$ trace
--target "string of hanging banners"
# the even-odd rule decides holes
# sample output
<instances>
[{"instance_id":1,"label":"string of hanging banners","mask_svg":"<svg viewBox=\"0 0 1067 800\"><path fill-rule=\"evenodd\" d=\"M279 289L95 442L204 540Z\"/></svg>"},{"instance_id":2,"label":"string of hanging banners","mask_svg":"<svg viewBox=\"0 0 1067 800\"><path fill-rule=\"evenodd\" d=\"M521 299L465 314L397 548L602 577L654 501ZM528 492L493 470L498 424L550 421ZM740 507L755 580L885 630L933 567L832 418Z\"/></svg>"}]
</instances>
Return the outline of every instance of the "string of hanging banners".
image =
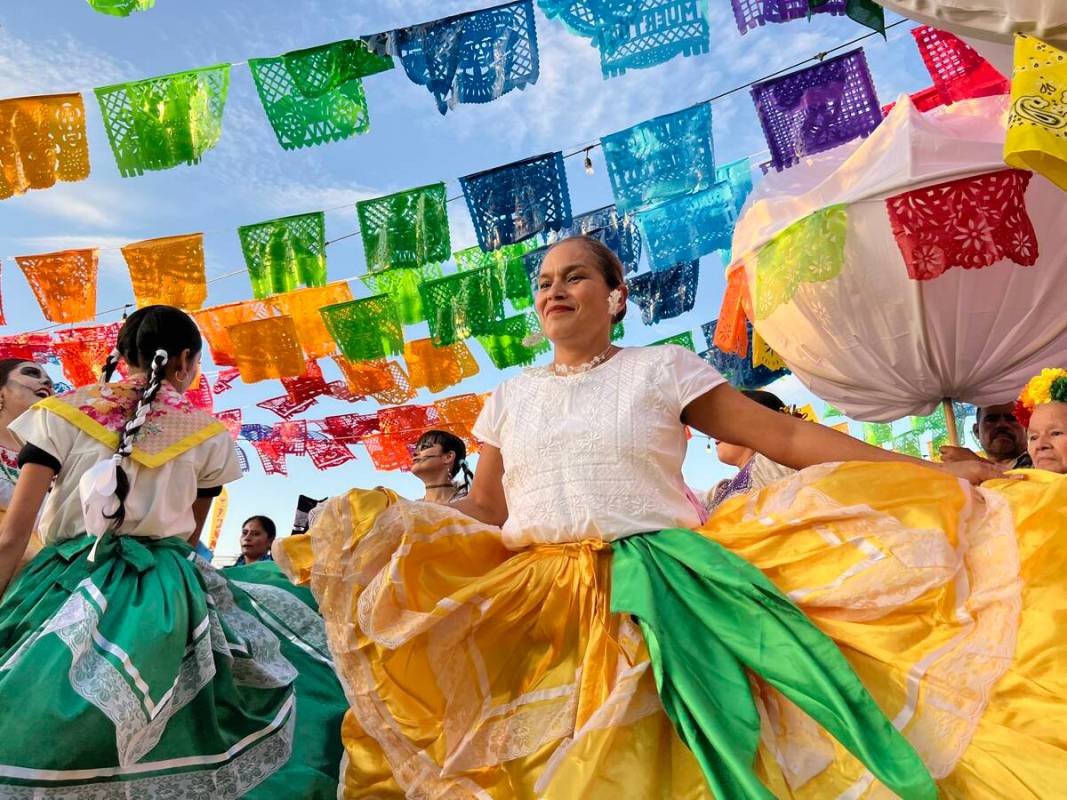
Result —
<instances>
[{"instance_id":1,"label":"string of hanging banners","mask_svg":"<svg viewBox=\"0 0 1067 800\"><path fill-rule=\"evenodd\" d=\"M623 256L628 272L637 271L642 235L674 246L665 257L661 247L649 252L652 272L630 278L631 296L648 325L692 309L698 275L696 258L728 246L732 222L752 187L747 159L715 169L709 104L704 103L605 137L603 145L617 205L572 217L559 151L460 179L472 217L486 220L477 228L482 251L473 248L455 255L459 273L446 277L435 263L448 259L450 238L442 183L362 202L357 207L370 273L362 279L375 296L356 301L343 283L326 287L325 231L322 211L244 226L238 230L256 300L201 310L205 289L202 237L194 234L140 242L123 247L138 303L167 302L197 312L217 365L236 365L247 382L296 376L304 370L303 357L320 358L337 351L357 362L383 359L406 350L409 362L420 343L403 344L402 326L426 320L438 348L455 347L456 340L476 336L498 368L529 362L537 352L521 345L537 323L528 313L504 317L504 299L518 312L531 306L530 277L536 273L545 248L532 245L531 238L543 230L547 242L571 233L592 231ZM59 323L79 322L93 315L97 251L83 250L16 259L31 280L47 318ZM671 219L695 216L663 213L679 201L706 214L681 232L670 228ZM650 135L663 145L635 168L634 148ZM102 349L113 332L104 326L91 337L86 329L75 329L75 336L85 342L99 340ZM76 385L85 379L85 370L75 367L70 378ZM692 173L678 167L695 159L701 168ZM473 372L450 366L446 373L463 377ZM686 175L714 175L714 181L686 179ZM497 209L519 209L518 216L499 213ZM439 377L426 386L454 383Z\"/></svg>"},{"instance_id":2,"label":"string of hanging banners","mask_svg":"<svg viewBox=\"0 0 1067 800\"><path fill-rule=\"evenodd\" d=\"M192 312L219 371L213 386L203 375L188 399L207 410L233 382L281 381L286 393L256 404L282 421L268 425L243 423L241 408L217 412L236 436L251 443L268 473L283 473L288 456L307 456L322 470L354 458L350 445L363 444L378 469L407 469L416 431L447 424L476 447L469 430L473 417L444 413L439 404L407 405L421 388L437 395L477 374L480 366L468 343L474 339L497 369L530 364L543 351L531 286L548 246L566 236L584 232L603 241L623 260L629 294L645 326L676 318L694 309L702 257L718 252L728 261L733 229L754 183L749 158L721 165L715 159L711 100L613 132L574 152L552 151L459 178L462 195L450 198L442 181L357 202L358 234L362 240L367 272L353 279L329 280L324 211L310 212L242 225L237 231L253 296L248 300L207 307L203 234L185 234L130 243L122 248L137 305L168 303ZM400 62L409 78L427 87L443 113L458 103L495 100L457 77L466 70L436 62L435 37L487 42L508 25L507 40L517 44L493 92L522 88L536 81L537 55L532 0L524 0L395 31L250 62L258 91L281 146L300 147L353 136L368 124L360 81ZM777 234L758 254L759 293L750 295L744 270L731 270L719 318L701 327L707 347L700 353L740 388L759 388L789 372L751 325L790 299L800 285L832 279L840 271L847 209L832 205ZM749 89L771 156L764 169L786 170L814 155L870 135L893 108L880 103L862 48L843 51L855 41L727 93ZM227 64L96 90L116 159L126 176L197 161L218 141L228 82ZM0 338L0 354L60 365L71 386L90 382L112 346L120 323L95 325L97 247L14 257L49 322L73 327ZM1012 90L1008 80L958 38L923 26L911 30L933 83L910 101L924 109ZM19 147L0 148L0 172L13 193L89 172L80 94L18 109L0 103L0 145L34 116L69 133L70 153L58 148L51 177L30 175ZM602 148L614 203L581 214L573 211L564 160L594 148ZM1052 147L1031 115L1016 110L1007 148L1009 156L1054 172L1056 163L1029 155ZM373 415L348 415L359 436L329 418L297 419L324 397L353 403L370 398L386 406ZM478 239L475 247L454 251L446 205L462 196ZM910 275L928 280L910 224L886 202ZM605 73L648 65L641 58L617 60L602 26L579 30L600 48ZM1027 185L1017 169L988 190L1021 194ZM821 254L811 275L791 268L799 252ZM692 331L660 340L697 350ZM343 379L327 381L319 362L331 358ZM169 109L159 128L137 109ZM408 340L404 328L426 322L428 335ZM769 2L760 5L761 23L778 22ZM355 279L369 294L355 296ZM612 5L586 2L606 13Z\"/></svg>"},{"instance_id":3,"label":"string of hanging banners","mask_svg":"<svg viewBox=\"0 0 1067 800\"><path fill-rule=\"evenodd\" d=\"M384 32L246 60L259 98L280 147L290 150L344 140L370 131L370 116L363 81L399 67L410 81L427 89L442 115L461 104L486 103L538 82L540 67L534 0L515 1ZM120 175L127 177L199 163L220 140L233 63L222 63L93 89ZM708 53L710 38L706 0L538 0L543 13L598 48L605 78L660 64L677 57ZM85 180L90 170L83 98L78 91L52 95L0 100L0 199L63 182ZM809 0L813 13L847 14L884 34L880 8L866 0ZM92 8L118 17L153 7L153 0L91 0ZM742 33L751 25L741 19L781 22L800 16L741 10L760 0L733 0ZM860 16L851 11L856 2L872 10Z\"/></svg>"},{"instance_id":4,"label":"string of hanging banners","mask_svg":"<svg viewBox=\"0 0 1067 800\"><path fill-rule=\"evenodd\" d=\"M541 230L563 227L570 213L566 178L561 166L562 154L557 152L460 179L483 249L526 238ZM241 227L239 235L256 297L298 286L322 285L325 280L325 230L322 211ZM185 234L133 243L121 249L129 267L137 303L168 302L191 310L199 307L206 295L202 234ZM32 285L47 320L60 324L86 321L95 317L95 281L99 249L87 248L15 258ZM746 163L737 162L716 175L716 190L684 201L688 206L698 208L713 225L702 250L728 241L731 220L752 186ZM683 242L686 232L670 226L672 206L638 215L639 222L654 231L653 242L665 242L649 251L653 267L668 268L678 263L663 251L697 253ZM365 247L370 268L405 266L403 260L385 265L383 247L388 247L388 237L375 237L369 230L370 247ZM429 193L413 190L375 201L379 227L387 221L384 214L390 203L422 202ZM499 203L510 203L524 218L508 222L508 216L498 216L511 227L507 230L490 230ZM705 151L711 152L710 108L705 107L698 121L706 123L699 136L706 142ZM425 218L414 219L411 209L407 210L407 228L428 226ZM523 186L524 197L516 197L516 180L529 178L537 186ZM437 221L443 216L442 186L436 187ZM360 204L360 221L366 223L371 206ZM619 169L609 157L609 171ZM746 87L738 87L717 97L722 97ZM447 243L439 256L447 258ZM585 154L599 142L584 147ZM76 280L62 279L74 273Z\"/></svg>"}]
</instances>

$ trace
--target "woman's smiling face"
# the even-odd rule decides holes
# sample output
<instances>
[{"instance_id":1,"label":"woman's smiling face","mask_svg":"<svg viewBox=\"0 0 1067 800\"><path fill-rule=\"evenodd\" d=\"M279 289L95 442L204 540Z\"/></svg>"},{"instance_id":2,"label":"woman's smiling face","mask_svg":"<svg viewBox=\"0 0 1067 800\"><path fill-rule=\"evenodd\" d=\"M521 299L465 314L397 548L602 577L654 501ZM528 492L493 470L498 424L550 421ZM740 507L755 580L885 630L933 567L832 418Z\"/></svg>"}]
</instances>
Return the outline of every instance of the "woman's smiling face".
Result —
<instances>
[{"instance_id":1,"label":"woman's smiling face","mask_svg":"<svg viewBox=\"0 0 1067 800\"><path fill-rule=\"evenodd\" d=\"M612 320L608 297L611 290L603 274L590 256L589 248L580 241L565 241L552 248L544 260L535 287L535 307L545 335L552 341L573 340L584 337L595 338L597 333L611 328Z\"/></svg>"}]
</instances>

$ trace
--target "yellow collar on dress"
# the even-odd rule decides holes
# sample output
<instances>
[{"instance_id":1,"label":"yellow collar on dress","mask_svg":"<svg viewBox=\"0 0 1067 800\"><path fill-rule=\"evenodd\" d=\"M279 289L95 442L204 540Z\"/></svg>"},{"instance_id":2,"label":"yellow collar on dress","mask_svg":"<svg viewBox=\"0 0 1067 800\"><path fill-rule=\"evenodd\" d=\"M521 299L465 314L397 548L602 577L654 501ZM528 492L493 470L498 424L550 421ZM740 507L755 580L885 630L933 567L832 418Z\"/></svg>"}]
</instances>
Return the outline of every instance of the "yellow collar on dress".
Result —
<instances>
[{"instance_id":1,"label":"yellow collar on dress","mask_svg":"<svg viewBox=\"0 0 1067 800\"><path fill-rule=\"evenodd\" d=\"M217 419L194 406L169 383L163 382L145 422L135 439L131 459L147 467L155 469L226 429ZM144 376L136 376L116 383L87 385L67 394L42 399L33 406L55 414L96 440L113 449L118 447L119 431L132 416L145 384Z\"/></svg>"}]
</instances>

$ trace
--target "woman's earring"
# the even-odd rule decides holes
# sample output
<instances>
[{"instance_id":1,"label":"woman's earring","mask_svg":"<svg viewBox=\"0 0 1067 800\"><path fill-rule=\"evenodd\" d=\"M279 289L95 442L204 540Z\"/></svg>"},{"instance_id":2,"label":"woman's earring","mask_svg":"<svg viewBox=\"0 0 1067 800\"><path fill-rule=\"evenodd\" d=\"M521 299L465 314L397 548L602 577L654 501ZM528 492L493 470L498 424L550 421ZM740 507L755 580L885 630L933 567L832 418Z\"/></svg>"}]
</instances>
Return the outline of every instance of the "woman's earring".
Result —
<instances>
[{"instance_id":1,"label":"woman's earring","mask_svg":"<svg viewBox=\"0 0 1067 800\"><path fill-rule=\"evenodd\" d=\"M622 308L622 290L619 288L615 288L608 294L608 312L613 316L617 314Z\"/></svg>"}]
</instances>

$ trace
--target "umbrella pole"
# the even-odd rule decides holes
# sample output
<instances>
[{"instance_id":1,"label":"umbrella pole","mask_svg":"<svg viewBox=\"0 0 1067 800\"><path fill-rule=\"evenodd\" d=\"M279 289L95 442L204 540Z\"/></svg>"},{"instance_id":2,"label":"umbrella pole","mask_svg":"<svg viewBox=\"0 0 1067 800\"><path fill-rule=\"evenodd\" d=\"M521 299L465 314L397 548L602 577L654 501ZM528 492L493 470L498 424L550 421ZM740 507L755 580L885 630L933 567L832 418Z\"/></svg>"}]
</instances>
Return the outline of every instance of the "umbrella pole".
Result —
<instances>
[{"instance_id":1,"label":"umbrella pole","mask_svg":"<svg viewBox=\"0 0 1067 800\"><path fill-rule=\"evenodd\" d=\"M959 447L960 443L957 427L956 417L953 402L951 398L945 398L942 402L942 407L945 419L949 442L952 446Z\"/></svg>"}]
</instances>

